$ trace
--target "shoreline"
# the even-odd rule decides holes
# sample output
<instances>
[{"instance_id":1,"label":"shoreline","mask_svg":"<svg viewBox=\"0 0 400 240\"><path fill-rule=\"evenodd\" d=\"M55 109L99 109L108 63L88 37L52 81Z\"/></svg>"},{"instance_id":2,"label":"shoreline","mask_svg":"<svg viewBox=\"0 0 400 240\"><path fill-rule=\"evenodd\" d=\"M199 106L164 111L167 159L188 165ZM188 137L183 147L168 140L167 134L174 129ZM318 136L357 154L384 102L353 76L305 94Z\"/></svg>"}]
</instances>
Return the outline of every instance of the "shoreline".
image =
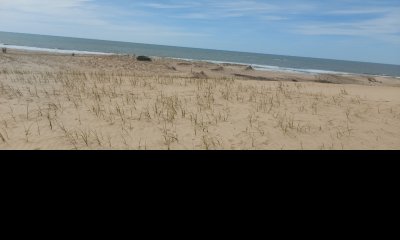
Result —
<instances>
[{"instance_id":1,"label":"shoreline","mask_svg":"<svg viewBox=\"0 0 400 240\"><path fill-rule=\"evenodd\" d=\"M58 54L56 53L63 54L73 54L73 53L81 55L116 55L111 53L95 52L88 51L72 50L57 49L45 48L33 47L25 46L11 45L0 43L0 48L6 48L16 50L31 52L42 52L51 53Z\"/></svg>"},{"instance_id":2,"label":"shoreline","mask_svg":"<svg viewBox=\"0 0 400 240\"><path fill-rule=\"evenodd\" d=\"M168 57L152 56L148 57L154 58L158 58L176 60L181 60L191 62L202 62L215 64L219 65L222 64L231 64L246 67L251 66L255 70L259 71L284 73L305 74L315 76L322 74L330 74L344 76L367 76L387 78L393 78L400 79L400 76L381 75L371 74L351 73L335 71L327 70L310 69L294 68L265 65L246 63L225 61L205 60L182 58ZM7 48L24 52L43 52L53 54L70 54L83 55L116 56L120 56L133 55L131 54L117 53L95 52L90 51L72 50L56 49L33 47L25 46L11 45L0 43L0 48Z\"/></svg>"},{"instance_id":3,"label":"shoreline","mask_svg":"<svg viewBox=\"0 0 400 240\"><path fill-rule=\"evenodd\" d=\"M399 78L384 76L353 74L313 73L313 74L295 71L276 71L260 70L249 65L245 64L218 62L213 61L191 60L187 59L164 57L156 57L152 56L153 63L159 63L163 65L168 66L169 70L174 69L171 73L175 75L198 76L205 78L235 78L247 80L272 81L297 82L316 82L328 84L350 84L376 86L391 86L400 87L400 83ZM25 50L27 49L14 49L10 48L5 55L12 56L27 55L33 58L41 56L68 57L75 53L75 58L92 59L96 62L99 57L107 67L107 57L113 62L115 58L120 60L122 65L129 65L133 62L137 62L133 55L125 54L92 54L89 52L76 52L68 50L52 51L42 51L35 49ZM64 64L69 65L68 61ZM67 59L61 58L65 61Z\"/></svg>"},{"instance_id":4,"label":"shoreline","mask_svg":"<svg viewBox=\"0 0 400 240\"><path fill-rule=\"evenodd\" d=\"M293 68L288 68L275 66L265 65L247 63L233 62L226 61L204 60L191 59L183 58L169 58L171 59L187 61L192 62L203 62L217 64L230 64L237 65L245 67L251 66L254 69L260 71L278 72L289 73L300 73L313 75L320 74L327 74L348 75L358 75L360 74L350 73L340 72L324 70L309 69ZM380 75L376 75L366 74L364 75L377 76L382 76ZM382 77L384 77L383 74ZM165 57L168 58L170 57ZM387 76L390 77L392 76Z\"/></svg>"}]
</instances>

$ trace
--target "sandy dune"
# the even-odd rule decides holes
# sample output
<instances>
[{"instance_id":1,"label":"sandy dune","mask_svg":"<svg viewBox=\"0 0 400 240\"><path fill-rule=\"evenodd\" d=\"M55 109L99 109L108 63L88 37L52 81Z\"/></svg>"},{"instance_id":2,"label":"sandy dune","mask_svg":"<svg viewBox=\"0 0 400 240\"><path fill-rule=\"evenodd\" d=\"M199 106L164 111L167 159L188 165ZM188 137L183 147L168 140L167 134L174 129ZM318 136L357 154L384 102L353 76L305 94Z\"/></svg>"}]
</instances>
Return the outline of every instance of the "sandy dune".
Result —
<instances>
[{"instance_id":1,"label":"sandy dune","mask_svg":"<svg viewBox=\"0 0 400 240\"><path fill-rule=\"evenodd\" d=\"M6 54L0 54L0 149L239 149L400 149L400 83L399 79L367 76L314 75L257 71L239 65L181 61L161 58L150 63L140 62L129 56L72 56L11 50Z\"/></svg>"}]
</instances>

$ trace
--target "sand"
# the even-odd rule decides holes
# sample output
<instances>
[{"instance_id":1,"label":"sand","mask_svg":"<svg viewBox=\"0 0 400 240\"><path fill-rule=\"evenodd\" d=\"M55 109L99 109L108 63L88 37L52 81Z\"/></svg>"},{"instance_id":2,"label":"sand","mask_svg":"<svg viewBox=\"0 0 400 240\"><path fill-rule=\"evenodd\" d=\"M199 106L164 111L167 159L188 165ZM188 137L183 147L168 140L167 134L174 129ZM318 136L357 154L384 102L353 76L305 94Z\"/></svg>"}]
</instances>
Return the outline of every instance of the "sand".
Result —
<instances>
[{"instance_id":1,"label":"sand","mask_svg":"<svg viewBox=\"0 0 400 240\"><path fill-rule=\"evenodd\" d=\"M400 149L400 81L394 78L352 75L343 76L331 74L317 75L293 73L258 71L236 64L217 64L158 58L151 62L139 62L129 56L111 56L69 55L9 50L4 54L0 54L0 149L134 149L138 150L189 149L244 149L248 150L287 149Z\"/></svg>"}]
</instances>

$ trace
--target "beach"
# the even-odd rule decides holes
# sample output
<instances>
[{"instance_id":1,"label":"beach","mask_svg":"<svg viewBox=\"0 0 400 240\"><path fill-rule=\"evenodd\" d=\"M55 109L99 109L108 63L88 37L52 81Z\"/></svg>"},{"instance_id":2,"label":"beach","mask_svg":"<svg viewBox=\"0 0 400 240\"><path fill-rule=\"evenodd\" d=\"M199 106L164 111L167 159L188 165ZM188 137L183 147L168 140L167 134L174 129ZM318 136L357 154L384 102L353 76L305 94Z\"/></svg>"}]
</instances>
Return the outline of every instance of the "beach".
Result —
<instances>
[{"instance_id":1,"label":"beach","mask_svg":"<svg viewBox=\"0 0 400 240\"><path fill-rule=\"evenodd\" d=\"M393 77L331 73L315 74L284 71L261 71L251 66L229 63L215 63L165 58L153 58L153 62L141 62L131 55L100 55L55 53L9 49L4 53L0 53L0 149L79 149L186 150L198 149L203 150L220 149L224 150L315 149L400 149L400 80Z\"/></svg>"}]
</instances>

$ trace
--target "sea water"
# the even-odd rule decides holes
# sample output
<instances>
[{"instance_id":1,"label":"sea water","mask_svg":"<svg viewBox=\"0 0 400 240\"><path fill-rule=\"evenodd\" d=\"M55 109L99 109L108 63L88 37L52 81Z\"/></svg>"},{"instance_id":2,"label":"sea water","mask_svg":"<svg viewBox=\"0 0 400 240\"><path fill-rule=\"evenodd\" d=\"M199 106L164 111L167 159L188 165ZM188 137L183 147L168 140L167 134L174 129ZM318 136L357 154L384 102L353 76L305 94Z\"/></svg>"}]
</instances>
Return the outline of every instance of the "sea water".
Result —
<instances>
[{"instance_id":1,"label":"sea water","mask_svg":"<svg viewBox=\"0 0 400 240\"><path fill-rule=\"evenodd\" d=\"M355 74L364 74L400 77L400 65L382 64L351 61L335 60L304 57L287 56L255 53L215 50L194 48L167 46L147 44L122 42L64 37L60 37L31 34L0 32L0 47L4 47L31 50L35 50L50 51L62 53L110 54L129 54L153 56L205 61L220 63L233 63L251 65L256 69L270 71L302 72L311 74L320 73Z\"/></svg>"}]
</instances>

